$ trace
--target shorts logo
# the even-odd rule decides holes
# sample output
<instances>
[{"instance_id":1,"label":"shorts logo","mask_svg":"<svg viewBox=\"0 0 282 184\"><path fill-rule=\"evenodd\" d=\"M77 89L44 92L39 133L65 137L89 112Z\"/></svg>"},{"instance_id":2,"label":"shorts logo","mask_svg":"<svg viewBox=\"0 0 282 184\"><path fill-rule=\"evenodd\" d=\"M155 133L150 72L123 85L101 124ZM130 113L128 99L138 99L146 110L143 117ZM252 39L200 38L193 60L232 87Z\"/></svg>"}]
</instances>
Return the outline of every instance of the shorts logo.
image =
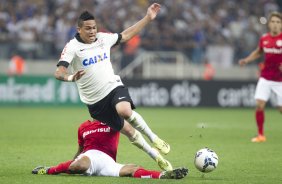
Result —
<instances>
[{"instance_id":1,"label":"shorts logo","mask_svg":"<svg viewBox=\"0 0 282 184\"><path fill-rule=\"evenodd\" d=\"M121 100L127 97L120 97L117 99Z\"/></svg>"}]
</instances>

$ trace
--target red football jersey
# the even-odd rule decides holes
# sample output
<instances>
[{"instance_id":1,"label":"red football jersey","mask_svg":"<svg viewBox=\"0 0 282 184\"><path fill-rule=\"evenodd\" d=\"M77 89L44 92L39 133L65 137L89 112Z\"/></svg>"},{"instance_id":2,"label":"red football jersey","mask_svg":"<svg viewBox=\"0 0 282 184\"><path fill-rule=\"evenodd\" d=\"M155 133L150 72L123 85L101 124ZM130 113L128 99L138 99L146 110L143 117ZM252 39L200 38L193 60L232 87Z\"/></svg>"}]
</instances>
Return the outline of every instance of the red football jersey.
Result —
<instances>
[{"instance_id":1,"label":"red football jersey","mask_svg":"<svg viewBox=\"0 0 282 184\"><path fill-rule=\"evenodd\" d=\"M268 80L277 81L282 81L282 73L279 69L279 67L282 63L282 33L274 37L269 34L271 33L267 33L260 38L259 47L264 51L265 55L264 67L262 71L261 72L261 77L262 77Z\"/></svg>"},{"instance_id":2,"label":"red football jersey","mask_svg":"<svg viewBox=\"0 0 282 184\"><path fill-rule=\"evenodd\" d=\"M117 153L119 138L119 132L113 129L108 126L103 124L98 121L94 121L92 122L88 120L88 121L85 122L81 124L78 130L78 144L83 147L83 152L93 149L101 151L107 154L111 157L116 161L116 157Z\"/></svg>"}]
</instances>

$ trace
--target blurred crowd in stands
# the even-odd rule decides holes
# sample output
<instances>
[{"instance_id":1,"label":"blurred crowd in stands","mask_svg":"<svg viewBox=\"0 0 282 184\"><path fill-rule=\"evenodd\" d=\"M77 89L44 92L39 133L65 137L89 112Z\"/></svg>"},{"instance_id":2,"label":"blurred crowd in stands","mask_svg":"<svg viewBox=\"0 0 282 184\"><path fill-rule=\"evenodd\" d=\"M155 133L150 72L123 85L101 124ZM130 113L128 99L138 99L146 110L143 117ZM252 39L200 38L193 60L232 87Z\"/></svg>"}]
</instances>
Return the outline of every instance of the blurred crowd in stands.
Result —
<instances>
[{"instance_id":1,"label":"blurred crowd in stands","mask_svg":"<svg viewBox=\"0 0 282 184\"><path fill-rule=\"evenodd\" d=\"M76 24L77 18L83 10L89 10L94 14L100 31L119 32L133 24L145 15L148 6L153 2L158 2L162 4L162 8L157 20L153 22L141 33L140 37L136 37L130 42L121 46L117 49L123 52L122 53L133 57L139 50L156 51L181 51L194 63L200 64L205 62L209 48L211 49L215 46L219 46L219 53L222 48L231 48L232 58L233 62L249 53L257 46L259 37L263 33L267 31L266 26L260 22L260 17L267 16L270 11L281 11L281 6L278 1L274 0L158 0L154 1L148 0L42 0L0 0L0 58L10 58L15 52L28 59L58 59L63 48L66 42L73 37L76 32Z\"/></svg>"}]
</instances>

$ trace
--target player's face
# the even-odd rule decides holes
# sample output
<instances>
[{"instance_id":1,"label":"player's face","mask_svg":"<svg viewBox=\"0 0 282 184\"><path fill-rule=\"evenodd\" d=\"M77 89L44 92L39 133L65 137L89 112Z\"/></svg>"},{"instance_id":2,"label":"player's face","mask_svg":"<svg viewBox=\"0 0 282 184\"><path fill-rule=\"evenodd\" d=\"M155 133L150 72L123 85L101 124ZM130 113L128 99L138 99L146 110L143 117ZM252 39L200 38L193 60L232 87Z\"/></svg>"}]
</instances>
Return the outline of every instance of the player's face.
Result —
<instances>
[{"instance_id":1,"label":"player's face","mask_svg":"<svg viewBox=\"0 0 282 184\"><path fill-rule=\"evenodd\" d=\"M281 19L275 16L271 17L271 18L268 25L269 27L270 33L273 35L277 35L281 33L282 29L282 23Z\"/></svg>"},{"instance_id":2,"label":"player's face","mask_svg":"<svg viewBox=\"0 0 282 184\"><path fill-rule=\"evenodd\" d=\"M81 38L84 42L89 44L95 41L96 39L97 28L95 20L86 20L88 21L83 21L83 25L82 26L77 28L78 32L79 33Z\"/></svg>"}]
</instances>

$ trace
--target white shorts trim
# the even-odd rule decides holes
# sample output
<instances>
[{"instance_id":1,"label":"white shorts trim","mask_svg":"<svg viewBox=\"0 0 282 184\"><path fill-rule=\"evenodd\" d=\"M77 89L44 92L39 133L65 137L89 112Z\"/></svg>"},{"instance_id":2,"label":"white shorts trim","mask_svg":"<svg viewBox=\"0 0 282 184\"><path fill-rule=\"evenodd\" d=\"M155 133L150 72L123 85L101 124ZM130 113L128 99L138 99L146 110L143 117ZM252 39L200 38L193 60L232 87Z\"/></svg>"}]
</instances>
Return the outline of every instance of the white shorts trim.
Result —
<instances>
[{"instance_id":1,"label":"white shorts trim","mask_svg":"<svg viewBox=\"0 0 282 184\"><path fill-rule=\"evenodd\" d=\"M89 168L85 173L86 175L97 176L106 176L119 177L119 174L120 170L124 165L117 163L108 155L98 150L89 150L84 153L81 154L76 158L79 159L84 156L86 156L90 159L91 163Z\"/></svg>"},{"instance_id":2,"label":"white shorts trim","mask_svg":"<svg viewBox=\"0 0 282 184\"><path fill-rule=\"evenodd\" d=\"M279 82L267 80L261 77L258 82L256 87L255 98L257 100L259 100L268 101L271 95L271 91L272 92L276 95L277 100L277 104L278 106L282 106L282 82Z\"/></svg>"}]
</instances>

